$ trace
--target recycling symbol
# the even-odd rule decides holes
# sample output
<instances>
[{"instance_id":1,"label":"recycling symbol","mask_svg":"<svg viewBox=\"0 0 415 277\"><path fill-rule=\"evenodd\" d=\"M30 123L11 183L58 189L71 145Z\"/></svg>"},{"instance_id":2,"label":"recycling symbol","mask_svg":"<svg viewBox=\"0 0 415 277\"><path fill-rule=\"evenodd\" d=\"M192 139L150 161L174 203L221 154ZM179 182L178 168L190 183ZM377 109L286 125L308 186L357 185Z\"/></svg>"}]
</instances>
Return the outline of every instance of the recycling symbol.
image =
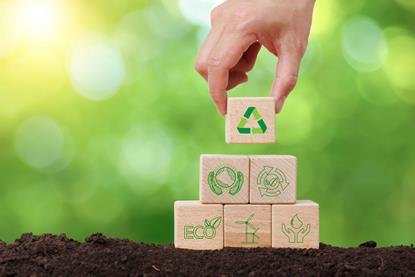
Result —
<instances>
[{"instance_id":1,"label":"recycling symbol","mask_svg":"<svg viewBox=\"0 0 415 277\"><path fill-rule=\"evenodd\" d=\"M209 172L208 177L208 181L211 191L217 195L221 195L223 193L223 189L228 189L228 193L231 195L234 195L238 193L243 185L244 179L242 172L235 170L229 166L225 165L214 171Z\"/></svg>"},{"instance_id":2,"label":"recycling symbol","mask_svg":"<svg viewBox=\"0 0 415 277\"><path fill-rule=\"evenodd\" d=\"M240 121L238 125L237 124L237 129L240 134L263 134L267 131L267 126L259 113L256 108L257 107L248 107ZM252 127L254 128L245 127L245 126L251 116L252 115L257 122L259 127Z\"/></svg>"},{"instance_id":3,"label":"recycling symbol","mask_svg":"<svg viewBox=\"0 0 415 277\"><path fill-rule=\"evenodd\" d=\"M286 176L283 171L277 168L265 166L261 171L257 177L257 183L258 187L261 197L266 196L275 197L279 195L286 189L289 184Z\"/></svg>"}]
</instances>

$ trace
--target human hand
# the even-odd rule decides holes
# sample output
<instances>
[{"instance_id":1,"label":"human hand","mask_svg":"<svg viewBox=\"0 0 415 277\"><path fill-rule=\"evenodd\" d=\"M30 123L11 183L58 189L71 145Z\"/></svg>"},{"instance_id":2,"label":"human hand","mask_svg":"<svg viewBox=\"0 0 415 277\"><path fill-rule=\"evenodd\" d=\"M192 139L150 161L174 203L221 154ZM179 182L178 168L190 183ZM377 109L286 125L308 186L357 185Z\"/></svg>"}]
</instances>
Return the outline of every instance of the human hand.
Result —
<instances>
[{"instance_id":1,"label":"human hand","mask_svg":"<svg viewBox=\"0 0 415 277\"><path fill-rule=\"evenodd\" d=\"M208 83L211 96L217 106L219 113L226 114L227 96L227 91L248 80L247 73L253 68L259 51L262 45L273 54L278 57L278 63L276 69L276 76L272 86L271 94L275 100L275 112L280 112L286 98L296 84L300 63L306 49L311 25L313 8L315 0L228 0L211 11L211 18L212 27L197 56L195 63L195 69Z\"/></svg>"}]
</instances>

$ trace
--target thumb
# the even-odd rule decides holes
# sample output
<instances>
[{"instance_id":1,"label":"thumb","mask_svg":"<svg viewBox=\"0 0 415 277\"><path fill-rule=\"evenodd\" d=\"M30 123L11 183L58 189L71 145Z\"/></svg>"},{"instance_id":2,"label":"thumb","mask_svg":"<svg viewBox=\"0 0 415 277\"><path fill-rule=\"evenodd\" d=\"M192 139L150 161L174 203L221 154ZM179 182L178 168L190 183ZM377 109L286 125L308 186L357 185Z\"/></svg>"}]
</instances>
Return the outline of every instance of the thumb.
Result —
<instances>
[{"instance_id":1,"label":"thumb","mask_svg":"<svg viewBox=\"0 0 415 277\"><path fill-rule=\"evenodd\" d=\"M272 88L271 94L275 101L275 109L278 114L282 109L286 98L296 85L301 57L301 56L296 53L293 47L292 49L285 49L285 51L282 51L279 57L276 70L276 78L273 83Z\"/></svg>"}]
</instances>

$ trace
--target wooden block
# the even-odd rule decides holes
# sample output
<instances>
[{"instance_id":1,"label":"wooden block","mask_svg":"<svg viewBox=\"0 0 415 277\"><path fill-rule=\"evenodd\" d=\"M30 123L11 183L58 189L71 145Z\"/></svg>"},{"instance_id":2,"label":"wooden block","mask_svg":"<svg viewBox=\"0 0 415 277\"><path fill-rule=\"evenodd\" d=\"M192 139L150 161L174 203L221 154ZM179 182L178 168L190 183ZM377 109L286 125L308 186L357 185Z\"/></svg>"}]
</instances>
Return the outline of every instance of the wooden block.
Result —
<instances>
[{"instance_id":1,"label":"wooden block","mask_svg":"<svg viewBox=\"0 0 415 277\"><path fill-rule=\"evenodd\" d=\"M305 200L300 200L295 204L282 204L272 205L272 247L282 248L286 247L293 248L319 248L319 205L313 201Z\"/></svg>"},{"instance_id":2,"label":"wooden block","mask_svg":"<svg viewBox=\"0 0 415 277\"><path fill-rule=\"evenodd\" d=\"M217 204L203 204L198 201L176 201L174 207L175 229L174 227L175 247L179 248L196 249L219 249L223 248L223 205Z\"/></svg>"},{"instance_id":3,"label":"wooden block","mask_svg":"<svg viewBox=\"0 0 415 277\"><path fill-rule=\"evenodd\" d=\"M200 160L200 187L199 191L200 195L200 201L203 203L248 203L249 197L249 160L248 156L238 155L201 155Z\"/></svg>"},{"instance_id":4,"label":"wooden block","mask_svg":"<svg viewBox=\"0 0 415 277\"><path fill-rule=\"evenodd\" d=\"M295 203L296 199L297 163L296 157L285 155L258 155L254 156L250 156L250 203Z\"/></svg>"},{"instance_id":5,"label":"wooden block","mask_svg":"<svg viewBox=\"0 0 415 277\"><path fill-rule=\"evenodd\" d=\"M225 221L224 228L224 247L271 247L271 205L237 205L231 204L224 206L224 217Z\"/></svg>"},{"instance_id":6,"label":"wooden block","mask_svg":"<svg viewBox=\"0 0 415 277\"><path fill-rule=\"evenodd\" d=\"M226 121L226 143L275 143L275 108L274 99L271 97L233 97L228 99Z\"/></svg>"}]
</instances>

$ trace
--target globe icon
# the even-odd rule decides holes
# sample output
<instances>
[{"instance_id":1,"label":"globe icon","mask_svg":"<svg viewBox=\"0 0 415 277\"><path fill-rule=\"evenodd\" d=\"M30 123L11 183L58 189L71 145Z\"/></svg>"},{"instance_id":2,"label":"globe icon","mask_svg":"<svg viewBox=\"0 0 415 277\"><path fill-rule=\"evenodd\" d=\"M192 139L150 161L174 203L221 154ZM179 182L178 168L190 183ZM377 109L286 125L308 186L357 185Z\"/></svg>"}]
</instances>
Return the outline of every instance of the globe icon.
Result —
<instances>
[{"instance_id":1,"label":"globe icon","mask_svg":"<svg viewBox=\"0 0 415 277\"><path fill-rule=\"evenodd\" d=\"M217 170L215 176L215 180L218 185L223 188L227 188L231 187L235 184L236 180L236 176L235 171L231 168L227 166L223 166Z\"/></svg>"}]
</instances>

